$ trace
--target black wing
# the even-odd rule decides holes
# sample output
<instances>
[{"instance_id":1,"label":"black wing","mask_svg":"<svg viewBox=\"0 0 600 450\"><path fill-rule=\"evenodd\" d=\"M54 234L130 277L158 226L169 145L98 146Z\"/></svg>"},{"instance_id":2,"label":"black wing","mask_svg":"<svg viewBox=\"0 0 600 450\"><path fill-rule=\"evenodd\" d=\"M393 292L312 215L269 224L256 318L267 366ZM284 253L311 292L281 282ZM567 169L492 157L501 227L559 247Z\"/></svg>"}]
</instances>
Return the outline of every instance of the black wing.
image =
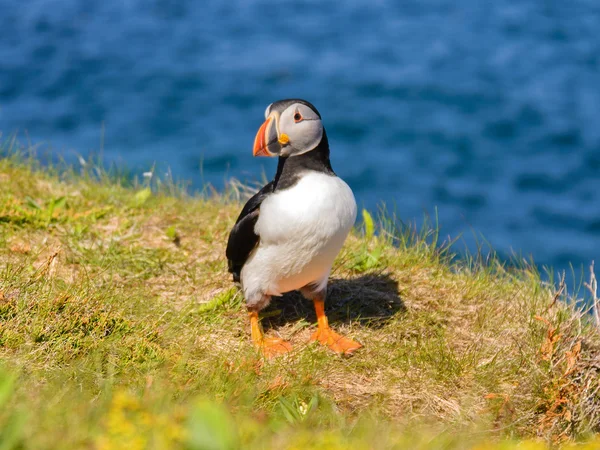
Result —
<instances>
[{"instance_id":1,"label":"black wing","mask_svg":"<svg viewBox=\"0 0 600 450\"><path fill-rule=\"evenodd\" d=\"M246 203L229 235L226 252L228 262L229 272L233 274L233 278L234 282L239 282L242 268L251 252L255 248L259 241L259 236L255 234L254 228L259 216L260 206L264 199L273 192L273 181L266 185Z\"/></svg>"}]
</instances>

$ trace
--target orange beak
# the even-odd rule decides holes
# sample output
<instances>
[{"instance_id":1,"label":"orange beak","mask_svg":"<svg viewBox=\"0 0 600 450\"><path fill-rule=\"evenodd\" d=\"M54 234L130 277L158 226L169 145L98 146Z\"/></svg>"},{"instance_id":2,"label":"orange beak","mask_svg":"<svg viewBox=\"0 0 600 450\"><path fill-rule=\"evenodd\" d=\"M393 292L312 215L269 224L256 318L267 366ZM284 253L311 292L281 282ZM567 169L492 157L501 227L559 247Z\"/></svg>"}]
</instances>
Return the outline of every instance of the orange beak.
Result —
<instances>
[{"instance_id":1,"label":"orange beak","mask_svg":"<svg viewBox=\"0 0 600 450\"><path fill-rule=\"evenodd\" d=\"M255 138L253 150L253 156L274 156L272 152L269 151L268 147L269 143L267 140L269 133L269 126L274 118L270 117L260 126L257 134Z\"/></svg>"}]
</instances>

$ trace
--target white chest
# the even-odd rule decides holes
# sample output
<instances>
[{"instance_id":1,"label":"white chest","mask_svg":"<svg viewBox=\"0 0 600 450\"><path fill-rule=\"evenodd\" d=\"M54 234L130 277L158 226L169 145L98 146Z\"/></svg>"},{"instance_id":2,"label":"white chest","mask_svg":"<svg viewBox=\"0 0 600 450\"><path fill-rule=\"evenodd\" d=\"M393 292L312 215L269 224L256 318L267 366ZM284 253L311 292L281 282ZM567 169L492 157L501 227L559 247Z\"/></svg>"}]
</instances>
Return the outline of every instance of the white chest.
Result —
<instances>
[{"instance_id":1,"label":"white chest","mask_svg":"<svg viewBox=\"0 0 600 450\"><path fill-rule=\"evenodd\" d=\"M304 174L295 186L275 193L267 198L261 206L259 219L256 228L262 243L268 245L308 239L315 245L317 240L325 241L342 232L346 235L354 223L356 216L356 205L353 193L347 184L338 177L316 172Z\"/></svg>"},{"instance_id":2,"label":"white chest","mask_svg":"<svg viewBox=\"0 0 600 450\"><path fill-rule=\"evenodd\" d=\"M315 172L305 173L293 187L276 192L263 201L255 230L259 237L259 246L244 266L242 273L242 283L246 292L262 291L270 295L275 295L292 290L298 289L311 283L325 283L334 260L356 219L356 203L352 191L344 181L337 177Z\"/></svg>"}]
</instances>

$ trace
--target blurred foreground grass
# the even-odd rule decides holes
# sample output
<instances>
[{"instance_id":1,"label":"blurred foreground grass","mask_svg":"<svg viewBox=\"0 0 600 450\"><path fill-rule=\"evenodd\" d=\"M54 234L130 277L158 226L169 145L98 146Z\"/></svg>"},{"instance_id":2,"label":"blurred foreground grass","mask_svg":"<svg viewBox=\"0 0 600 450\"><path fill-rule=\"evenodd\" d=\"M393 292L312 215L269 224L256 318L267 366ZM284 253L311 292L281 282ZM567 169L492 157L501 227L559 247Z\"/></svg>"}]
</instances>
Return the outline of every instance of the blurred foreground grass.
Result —
<instances>
[{"instance_id":1,"label":"blurred foreground grass","mask_svg":"<svg viewBox=\"0 0 600 450\"><path fill-rule=\"evenodd\" d=\"M41 168L36 160L5 145L0 165L0 420L0 450L15 448L169 448L224 449L246 448L485 449L600 448L600 337L588 317L580 312L581 300L568 298L542 282L533 267L509 268L492 258L455 259L430 231L396 230L388 219L376 224L368 213L341 252L334 267L327 308L332 326L365 345L353 358L341 358L308 343L315 319L311 306L294 293L277 300L263 314L265 331L290 339L296 350L286 358L263 362L250 345L243 300L228 277L223 246L246 191L235 183L229 193L189 196L175 184L150 178L135 183L83 161L82 168Z\"/></svg>"}]
</instances>

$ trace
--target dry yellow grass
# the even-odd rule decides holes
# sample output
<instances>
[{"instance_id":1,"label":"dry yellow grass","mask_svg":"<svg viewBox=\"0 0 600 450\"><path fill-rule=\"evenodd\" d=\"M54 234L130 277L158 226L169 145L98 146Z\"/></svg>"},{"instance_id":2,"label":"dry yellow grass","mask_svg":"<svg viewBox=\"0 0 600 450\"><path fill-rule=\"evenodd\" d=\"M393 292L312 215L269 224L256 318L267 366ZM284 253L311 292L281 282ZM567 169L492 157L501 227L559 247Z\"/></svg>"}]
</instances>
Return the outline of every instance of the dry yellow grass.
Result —
<instances>
[{"instance_id":1,"label":"dry yellow grass","mask_svg":"<svg viewBox=\"0 0 600 450\"><path fill-rule=\"evenodd\" d=\"M316 320L311 306L295 293L276 299L264 313L263 324L268 334L279 334L292 342L296 351L284 358L265 363L250 345L243 300L227 275L224 246L244 193L238 186L225 196L187 196L171 185L124 185L88 169L83 174L39 168L35 162L10 153L0 161L0 356L5 365L0 385L0 438L26 448L83 447L117 448L127 442L130 448L204 447L206 439L219 443L215 448L493 448L516 448L510 439L530 439L517 445L545 445L589 440L600 431L600 338L591 316L581 313L582 302L557 292L530 267L513 268L491 258L485 264L451 257L450 250L437 248L434 233L398 232L385 220L377 233L368 216L349 239L335 264L326 308L333 327L365 345L353 358L341 358L307 342Z\"/></svg>"}]
</instances>

